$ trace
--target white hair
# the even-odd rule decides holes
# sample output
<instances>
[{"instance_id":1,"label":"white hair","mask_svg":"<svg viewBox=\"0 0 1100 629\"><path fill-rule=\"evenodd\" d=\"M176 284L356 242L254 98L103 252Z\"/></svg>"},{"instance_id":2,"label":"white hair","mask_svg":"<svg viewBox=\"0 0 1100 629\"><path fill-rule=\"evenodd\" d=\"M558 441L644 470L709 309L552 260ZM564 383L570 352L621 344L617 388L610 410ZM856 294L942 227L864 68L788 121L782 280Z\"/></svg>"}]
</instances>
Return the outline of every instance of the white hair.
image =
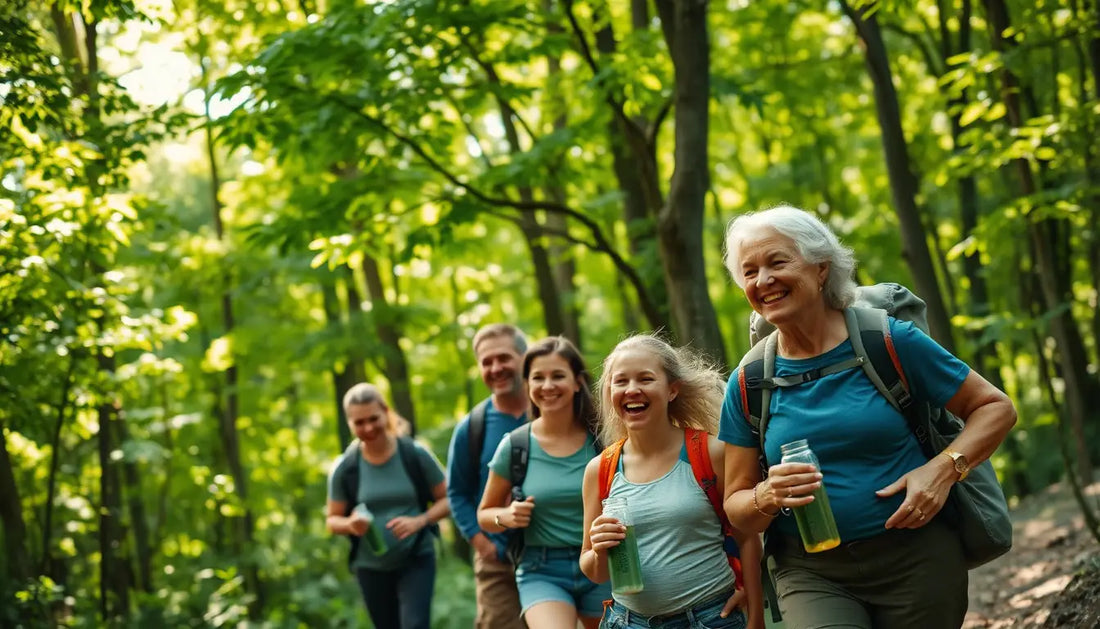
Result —
<instances>
[{"instance_id":1,"label":"white hair","mask_svg":"<svg viewBox=\"0 0 1100 629\"><path fill-rule=\"evenodd\" d=\"M844 309L854 302L856 285L853 278L856 261L852 250L844 246L830 228L813 214L787 204L768 209L739 215L730 222L726 230L724 263L735 283L743 289L745 285L745 279L739 265L739 251L746 234L760 228L769 228L790 239L795 243L799 253L809 264L829 263L829 271L822 290L826 304L835 309Z\"/></svg>"}]
</instances>

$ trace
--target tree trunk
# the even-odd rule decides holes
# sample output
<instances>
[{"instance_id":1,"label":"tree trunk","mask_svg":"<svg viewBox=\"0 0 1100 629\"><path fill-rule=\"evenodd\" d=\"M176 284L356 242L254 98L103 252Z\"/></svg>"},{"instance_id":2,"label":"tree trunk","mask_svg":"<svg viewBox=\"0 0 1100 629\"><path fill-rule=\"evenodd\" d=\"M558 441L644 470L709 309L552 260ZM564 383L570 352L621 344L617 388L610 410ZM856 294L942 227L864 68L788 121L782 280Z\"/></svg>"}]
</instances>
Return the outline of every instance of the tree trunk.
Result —
<instances>
[{"instance_id":1,"label":"tree trunk","mask_svg":"<svg viewBox=\"0 0 1100 629\"><path fill-rule=\"evenodd\" d=\"M1092 465L1088 450L1085 427L1087 420L1088 398L1095 396L1095 387L1087 373L1087 361L1084 351L1084 342L1070 309L1064 306L1073 302L1073 296L1068 279L1059 273L1056 253L1053 249L1049 221L1036 220L1028 215L1028 231L1043 303L1047 312L1057 312L1050 320L1050 333L1054 340L1064 386L1065 406L1077 450L1077 472L1086 484L1092 481ZM984 0L993 49L1004 54L1012 45L1003 34L1011 25L1007 8L1002 0ZM1016 76L1006 67L1000 71L1002 99L1005 105L1007 120L1014 129L1022 127L1024 119L1019 102L1020 84ZM1022 197L1034 196L1039 189L1029 163L1024 159L1013 160Z\"/></svg>"},{"instance_id":2,"label":"tree trunk","mask_svg":"<svg viewBox=\"0 0 1100 629\"><path fill-rule=\"evenodd\" d=\"M1094 290L1100 296L1100 193L1092 193L1091 197L1090 210L1090 223L1091 239L1089 245L1089 259L1091 263ZM1092 36L1088 38L1087 46L1092 82L1094 103L1100 103L1100 2L1093 2L1091 9L1094 22ZM1095 190L1100 183L1100 150L1094 141L1090 147L1086 147L1086 178L1087 188ZM1095 342L1100 342L1100 306L1093 309L1092 328ZM1094 121L1092 137L1096 136ZM1096 352L1100 357L1100 347L1096 347ZM1082 82L1088 80L1082 75ZM1085 12L1088 8L1082 7Z\"/></svg>"},{"instance_id":3,"label":"tree trunk","mask_svg":"<svg viewBox=\"0 0 1100 629\"><path fill-rule=\"evenodd\" d=\"M234 351L225 373L224 388L224 405L218 413L220 436L226 458L243 514L238 525L240 533L236 536L244 550L254 548L254 518L248 499L249 477L241 459L237 422L239 415L239 379L237 358ZM210 104L212 89L205 56L199 61L204 92L204 118L205 146L209 169L212 217L217 238L223 245L228 246L222 214L224 207L220 197L221 180L217 160ZM242 558L242 568L247 590L254 596L248 607L250 619L259 620L264 616L265 597L264 586L258 567L254 561ZM230 268L224 261L222 265L220 304L223 335L229 337L235 332L235 317L232 298L233 281Z\"/></svg>"},{"instance_id":4,"label":"tree trunk","mask_svg":"<svg viewBox=\"0 0 1100 629\"><path fill-rule=\"evenodd\" d=\"M690 344L706 353L719 364L726 365L725 348L708 288L702 233L709 179L708 147L710 86L709 78L710 56L707 21L707 3L703 0L659 0L656 4L675 70L675 164L668 200L658 215L658 240L671 308L673 327L679 343Z\"/></svg>"},{"instance_id":5,"label":"tree trunk","mask_svg":"<svg viewBox=\"0 0 1100 629\"><path fill-rule=\"evenodd\" d=\"M121 495L121 486L118 461L112 459L117 447L116 425L118 412L118 402L112 399L100 403L97 409L98 423L98 448L100 471L99 536L100 562L100 613L105 624L113 624L126 617L129 607L130 568L124 555ZM115 365L113 357L98 355L97 362L101 371L114 377Z\"/></svg>"},{"instance_id":6,"label":"tree trunk","mask_svg":"<svg viewBox=\"0 0 1100 629\"><path fill-rule=\"evenodd\" d=\"M623 200L622 216L626 227L627 245L648 293L658 306L664 321L670 321L668 291L664 281L657 236L657 217L665 201L661 191L655 147L649 144L639 131L650 126L648 121L641 115L629 119L622 112L614 112L607 124L608 143L612 159L612 166ZM608 58L615 54L617 46L610 20L595 32L596 50ZM645 15L646 7L635 1L632 12L636 29L640 11ZM648 29L648 24L642 24L641 30Z\"/></svg>"},{"instance_id":7,"label":"tree trunk","mask_svg":"<svg viewBox=\"0 0 1100 629\"><path fill-rule=\"evenodd\" d=\"M341 361L334 363L331 371L333 382L336 424L336 434L339 440L339 447L341 451L352 441L351 433L346 420L343 398L347 391L357 383L365 381L365 374L362 357L358 354L356 341L342 315L343 310L334 282L339 281L336 277L322 282L323 305L329 327L338 327L348 333L345 336L347 349ZM348 286L349 293L348 304L348 313L359 310L358 301L351 298L358 295L353 286Z\"/></svg>"},{"instance_id":8,"label":"tree trunk","mask_svg":"<svg viewBox=\"0 0 1100 629\"><path fill-rule=\"evenodd\" d=\"M149 524L142 495L141 474L137 463L130 461L123 461L122 468L131 527L134 535L137 569L138 586L146 593L153 593L152 562L152 552L150 544ZM129 441L129 432L125 420L117 422L119 443L123 444Z\"/></svg>"},{"instance_id":9,"label":"tree trunk","mask_svg":"<svg viewBox=\"0 0 1100 629\"><path fill-rule=\"evenodd\" d=\"M877 116L880 128L893 201L899 222L902 242L902 254L909 266L918 292L927 305L927 316L931 334L944 348L954 353L955 349L950 321L938 283L930 251L915 198L918 190L917 180L912 171L900 115L900 109L887 53L876 16L858 12L852 8L848 0L841 0L840 5L854 24L859 38L864 48L866 65L874 88Z\"/></svg>"},{"instance_id":10,"label":"tree trunk","mask_svg":"<svg viewBox=\"0 0 1100 629\"><path fill-rule=\"evenodd\" d=\"M372 303L372 312L376 334L383 347L382 356L393 404L395 410L408 421L410 434L416 436L417 426L411 392L408 364L404 351L399 344L403 335L400 323L393 308L387 300L377 261L370 254L364 254L362 266L369 297Z\"/></svg>"},{"instance_id":11,"label":"tree trunk","mask_svg":"<svg viewBox=\"0 0 1100 629\"><path fill-rule=\"evenodd\" d=\"M549 247L550 258L553 266L554 281L558 294L558 302L562 310L562 334L568 338L579 348L583 347L583 342L580 322L581 310L575 285L576 265L571 253L571 246L555 239ZM558 204L566 205L567 196L565 190L555 178L550 183L542 187L544 196ZM546 224L552 231L564 233L568 231L568 222L563 215L556 213L546 213ZM566 102L555 102L553 124L555 131L561 131L567 129L567 119L563 112L567 110ZM547 56L548 84L553 85L559 78L561 67L559 57ZM565 31L558 22L551 21L546 28L552 35L559 36ZM554 0L544 0L544 8L548 15L554 10Z\"/></svg>"},{"instance_id":12,"label":"tree trunk","mask_svg":"<svg viewBox=\"0 0 1100 629\"><path fill-rule=\"evenodd\" d=\"M542 306L547 335L556 335L563 334L565 330L565 315L560 301L559 292L542 228L534 211L523 211L520 216L519 225L529 249L534 270L539 299ZM497 97L501 123L505 133L511 155L516 156L523 153L514 119L515 112L505 98ZM521 182L516 186L522 203L531 203L534 199L532 187L528 182ZM484 66L490 83L500 86L500 80L492 66L486 63Z\"/></svg>"},{"instance_id":13,"label":"tree trunk","mask_svg":"<svg viewBox=\"0 0 1100 629\"><path fill-rule=\"evenodd\" d=\"M0 523L3 527L3 536L7 579L15 588L20 589L24 582L32 574L26 544L26 530L20 494L16 485L12 463L7 449L5 428L0 425Z\"/></svg>"},{"instance_id":14,"label":"tree trunk","mask_svg":"<svg viewBox=\"0 0 1100 629\"><path fill-rule=\"evenodd\" d=\"M119 408L117 397L111 391L99 391L97 445L100 469L100 495L98 531L100 556L99 569L99 598L100 614L105 624L112 624L124 621L129 613L130 568L124 554L120 479L118 462L113 459L117 446L116 424ZM93 145L102 144L103 138L96 133L102 126L100 96L98 92L99 71L98 60L98 22L62 7L59 2L51 5L51 15L61 50L74 85L74 98L86 100L82 115L90 131L84 139ZM85 166L86 183L93 196L100 196L105 192L99 178L104 168L100 160L91 160ZM114 376L116 363L113 356L99 350L95 356L97 367L106 377L104 382L110 382ZM54 437L54 457L59 456L60 438L68 390L59 407L59 420ZM45 526L52 527L52 480ZM102 335L108 327L101 317L93 320ZM99 262L91 261L92 270L100 274L104 271ZM50 548L46 547L43 554L43 564L49 563ZM79 44L78 31L83 34L83 58ZM83 29L77 29L77 16L82 21ZM42 536L47 540L51 534L47 529Z\"/></svg>"}]
</instances>

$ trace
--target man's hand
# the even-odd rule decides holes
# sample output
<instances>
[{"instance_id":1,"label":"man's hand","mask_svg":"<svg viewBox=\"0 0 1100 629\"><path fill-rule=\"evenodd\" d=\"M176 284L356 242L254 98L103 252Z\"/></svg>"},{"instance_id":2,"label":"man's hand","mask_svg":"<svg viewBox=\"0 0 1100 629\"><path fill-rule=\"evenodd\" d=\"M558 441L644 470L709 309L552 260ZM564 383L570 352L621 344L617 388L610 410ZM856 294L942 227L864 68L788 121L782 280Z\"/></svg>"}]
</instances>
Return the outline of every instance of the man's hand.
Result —
<instances>
[{"instance_id":1,"label":"man's hand","mask_svg":"<svg viewBox=\"0 0 1100 629\"><path fill-rule=\"evenodd\" d=\"M487 560L498 561L497 554L497 549L495 545L484 533L479 532L470 538L470 543L479 557L483 560Z\"/></svg>"}]
</instances>

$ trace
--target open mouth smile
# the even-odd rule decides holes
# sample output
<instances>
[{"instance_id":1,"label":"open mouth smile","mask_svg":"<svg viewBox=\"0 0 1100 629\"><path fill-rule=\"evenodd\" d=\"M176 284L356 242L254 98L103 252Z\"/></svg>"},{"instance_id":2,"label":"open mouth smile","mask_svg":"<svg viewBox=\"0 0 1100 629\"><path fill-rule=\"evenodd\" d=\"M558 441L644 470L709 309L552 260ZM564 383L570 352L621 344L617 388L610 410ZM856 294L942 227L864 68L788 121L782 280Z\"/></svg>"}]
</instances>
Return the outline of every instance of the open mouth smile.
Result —
<instances>
[{"instance_id":1,"label":"open mouth smile","mask_svg":"<svg viewBox=\"0 0 1100 629\"><path fill-rule=\"evenodd\" d=\"M766 295L761 298L761 303L766 305L771 304L786 297L790 293L787 291L781 291L783 292L773 293Z\"/></svg>"}]
</instances>

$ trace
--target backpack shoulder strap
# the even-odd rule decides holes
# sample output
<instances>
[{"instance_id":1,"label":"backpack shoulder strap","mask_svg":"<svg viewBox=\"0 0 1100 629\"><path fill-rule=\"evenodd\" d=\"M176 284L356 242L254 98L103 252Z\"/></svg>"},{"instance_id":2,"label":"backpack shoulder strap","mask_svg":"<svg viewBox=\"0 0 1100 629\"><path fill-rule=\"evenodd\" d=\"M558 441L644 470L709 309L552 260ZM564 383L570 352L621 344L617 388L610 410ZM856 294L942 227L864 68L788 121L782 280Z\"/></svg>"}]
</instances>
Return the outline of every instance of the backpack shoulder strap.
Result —
<instances>
[{"instance_id":1,"label":"backpack shoulder strap","mask_svg":"<svg viewBox=\"0 0 1100 629\"><path fill-rule=\"evenodd\" d=\"M523 500L522 487L526 477L529 459L531 432L531 423L526 423L509 433L510 451L510 462L509 473L512 490L513 500Z\"/></svg>"},{"instance_id":2,"label":"backpack shoulder strap","mask_svg":"<svg viewBox=\"0 0 1100 629\"><path fill-rule=\"evenodd\" d=\"M429 505L433 501L432 490L428 483L427 478L422 467L416 445L411 438L402 436L397 438L397 448L405 471L414 486L421 511L426 511Z\"/></svg>"},{"instance_id":3,"label":"backpack shoulder strap","mask_svg":"<svg viewBox=\"0 0 1100 629\"><path fill-rule=\"evenodd\" d=\"M623 438L605 448L600 455L599 482L599 498L601 502L609 496L612 481L620 459L622 449L627 439Z\"/></svg>"},{"instance_id":4,"label":"backpack shoulder strap","mask_svg":"<svg viewBox=\"0 0 1100 629\"><path fill-rule=\"evenodd\" d=\"M489 400L487 399L480 402L470 411L467 438L468 436L468 452L470 465L473 471L472 477L475 479L479 478L480 470L480 461L485 439L485 430L487 409Z\"/></svg>"},{"instance_id":5,"label":"backpack shoulder strap","mask_svg":"<svg viewBox=\"0 0 1100 629\"><path fill-rule=\"evenodd\" d=\"M930 439L932 411L927 405L916 405L890 333L888 316L885 310L853 307L845 310L845 316L852 344L857 356L865 356L864 371L876 388L904 418L925 455L930 458L936 454Z\"/></svg>"},{"instance_id":6,"label":"backpack shoulder strap","mask_svg":"<svg viewBox=\"0 0 1100 629\"><path fill-rule=\"evenodd\" d=\"M685 440L689 463L696 481L707 497L723 526L724 533L729 523L722 504L722 499L718 491L717 476L713 467L708 448L708 434L704 431L692 428L685 428Z\"/></svg>"},{"instance_id":7,"label":"backpack shoulder strap","mask_svg":"<svg viewBox=\"0 0 1100 629\"><path fill-rule=\"evenodd\" d=\"M738 384L740 391L743 415L749 423L753 434L759 445L759 457L762 473L766 472L767 465L764 447L764 438L769 418L770 399L774 385L770 382L774 376L777 347L777 333L773 332L752 347L741 360L738 367Z\"/></svg>"},{"instance_id":8,"label":"backpack shoulder strap","mask_svg":"<svg viewBox=\"0 0 1100 629\"><path fill-rule=\"evenodd\" d=\"M851 343L856 356L864 358L863 369L865 373L879 391L895 409L904 414L913 403L908 383L902 370L900 361L890 335L888 315L885 310L873 308L851 307L844 311L845 319Z\"/></svg>"},{"instance_id":9,"label":"backpack shoulder strap","mask_svg":"<svg viewBox=\"0 0 1100 629\"><path fill-rule=\"evenodd\" d=\"M722 497L719 492L717 477L709 452L707 432L688 427L685 431L685 442L689 463L696 481L708 499L719 521L724 540L724 546L729 564L734 571L736 586L743 587L743 579L739 554L733 535L734 530L724 509Z\"/></svg>"},{"instance_id":10,"label":"backpack shoulder strap","mask_svg":"<svg viewBox=\"0 0 1100 629\"><path fill-rule=\"evenodd\" d=\"M360 443L358 439L354 439L341 456L333 473L336 481L340 483L345 493L348 497L344 515L349 516L356 505L359 485L359 472L356 455L358 454Z\"/></svg>"}]
</instances>

